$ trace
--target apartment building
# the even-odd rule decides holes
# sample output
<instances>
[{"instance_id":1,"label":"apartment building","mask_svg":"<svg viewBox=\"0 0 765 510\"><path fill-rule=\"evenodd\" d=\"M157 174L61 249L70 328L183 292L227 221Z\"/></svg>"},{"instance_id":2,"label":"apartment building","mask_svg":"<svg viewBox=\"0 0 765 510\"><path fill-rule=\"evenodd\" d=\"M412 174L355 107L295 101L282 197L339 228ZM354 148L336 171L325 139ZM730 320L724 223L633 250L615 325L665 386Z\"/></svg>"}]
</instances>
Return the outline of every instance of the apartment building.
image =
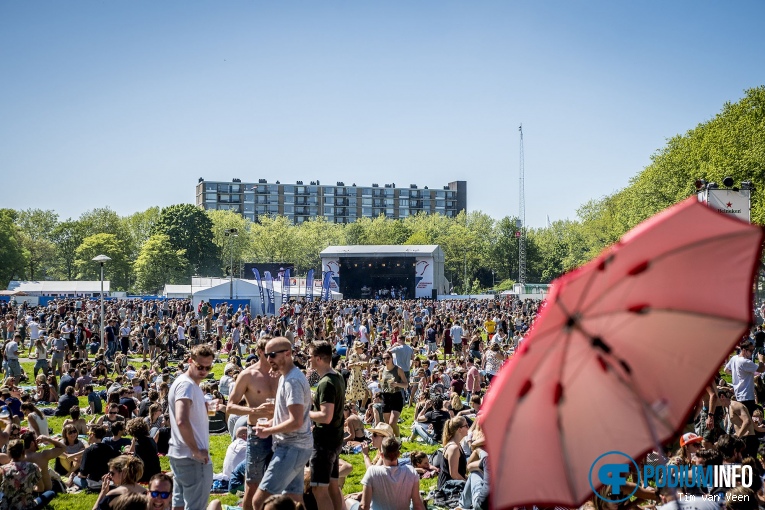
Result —
<instances>
[{"instance_id":1,"label":"apartment building","mask_svg":"<svg viewBox=\"0 0 765 510\"><path fill-rule=\"evenodd\" d=\"M437 189L411 184L407 187L396 187L395 183L379 185L363 186L338 182L334 185L324 185L317 181L310 181L307 185L302 181L290 184L283 184L278 181L270 182L266 179L260 179L256 182L244 182L235 178L231 182L211 181L200 178L196 188L196 205L206 210L214 209L234 211L255 222L259 216L284 215L296 224L318 216L323 216L329 221L337 223L351 223L362 217L374 218L380 216L397 219L424 212L430 214L438 213L452 218L466 208L466 181L455 181Z\"/></svg>"}]
</instances>

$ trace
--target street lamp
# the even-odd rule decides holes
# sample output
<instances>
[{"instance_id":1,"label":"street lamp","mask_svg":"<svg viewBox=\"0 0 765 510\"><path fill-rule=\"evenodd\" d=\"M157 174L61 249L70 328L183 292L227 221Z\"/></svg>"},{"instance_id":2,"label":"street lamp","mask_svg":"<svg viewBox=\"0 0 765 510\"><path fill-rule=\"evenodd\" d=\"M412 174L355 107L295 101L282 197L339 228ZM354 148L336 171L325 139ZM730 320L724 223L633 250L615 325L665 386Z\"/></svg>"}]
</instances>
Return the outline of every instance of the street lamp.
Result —
<instances>
[{"instance_id":1,"label":"street lamp","mask_svg":"<svg viewBox=\"0 0 765 510\"><path fill-rule=\"evenodd\" d=\"M229 268L230 270L230 300L234 299L233 298L233 237L238 237L238 230L235 228L225 229L225 236L229 238L230 264Z\"/></svg>"},{"instance_id":2,"label":"street lamp","mask_svg":"<svg viewBox=\"0 0 765 510\"><path fill-rule=\"evenodd\" d=\"M101 254L93 258L92 261L98 262L100 265L100 279L101 283L100 300L100 328L99 333L101 337L101 341L103 346L104 338L104 270L104 264L112 259L105 255Z\"/></svg>"},{"instance_id":3,"label":"street lamp","mask_svg":"<svg viewBox=\"0 0 765 510\"><path fill-rule=\"evenodd\" d=\"M464 254L464 274L465 290L465 294L468 294L468 290L467 271L467 251L465 251Z\"/></svg>"}]
</instances>

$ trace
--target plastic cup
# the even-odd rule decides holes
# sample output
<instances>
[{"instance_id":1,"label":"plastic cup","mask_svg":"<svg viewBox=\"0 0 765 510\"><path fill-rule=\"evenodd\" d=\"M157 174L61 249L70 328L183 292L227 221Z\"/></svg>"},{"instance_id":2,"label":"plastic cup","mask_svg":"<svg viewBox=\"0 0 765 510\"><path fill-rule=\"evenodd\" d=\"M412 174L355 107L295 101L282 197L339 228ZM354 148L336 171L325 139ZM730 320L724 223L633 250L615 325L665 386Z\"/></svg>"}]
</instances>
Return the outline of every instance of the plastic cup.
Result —
<instances>
[{"instance_id":1,"label":"plastic cup","mask_svg":"<svg viewBox=\"0 0 765 510\"><path fill-rule=\"evenodd\" d=\"M266 401L266 403L271 404L275 404L275 398L267 398Z\"/></svg>"},{"instance_id":2,"label":"plastic cup","mask_svg":"<svg viewBox=\"0 0 765 510\"><path fill-rule=\"evenodd\" d=\"M211 417L216 415L217 409L218 399L213 399L205 402L206 404L208 417Z\"/></svg>"}]
</instances>

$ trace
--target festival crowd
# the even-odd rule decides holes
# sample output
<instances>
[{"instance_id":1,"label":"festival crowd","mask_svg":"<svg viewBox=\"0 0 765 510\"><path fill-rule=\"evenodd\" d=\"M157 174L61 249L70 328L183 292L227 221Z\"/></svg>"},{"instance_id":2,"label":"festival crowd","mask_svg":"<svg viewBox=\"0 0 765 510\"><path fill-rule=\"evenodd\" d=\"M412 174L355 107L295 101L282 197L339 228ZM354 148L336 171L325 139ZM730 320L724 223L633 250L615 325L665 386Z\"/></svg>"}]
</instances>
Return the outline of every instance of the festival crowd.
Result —
<instances>
[{"instance_id":1,"label":"festival crowd","mask_svg":"<svg viewBox=\"0 0 765 510\"><path fill-rule=\"evenodd\" d=\"M522 343L543 305L539 301L504 298L491 300L409 300L393 299L322 301L290 300L272 316L259 315L247 307L176 300L115 299L106 302L103 332L99 301L75 298L55 300L42 307L23 302L0 302L4 383L0 389L0 509L42 509L59 493L84 491L98 494L94 509L224 508L211 494L240 494L242 509L382 510L437 508L488 509L491 483L484 434L477 419L488 386ZM708 384L674 453L665 460L670 463L709 465L735 463L751 465L757 475L754 487L730 489L752 495L753 506L710 499L713 507L756 508L764 499L760 443L765 436L761 405L765 400L765 334L758 325L724 366L733 382L720 377ZM648 505L674 510L682 493L640 487L632 500L618 506ZM361 456L364 467L360 493L344 493L345 480L362 463L345 461L340 454ZM221 473L213 473L210 436L225 436L228 444ZM595 496L584 506L612 510L618 507ZM402 428L401 413L411 406L414 424ZM50 430L48 417L66 417L61 430ZM437 480L429 493L420 490L421 479ZM222 377L215 379L210 373L218 363L224 364ZM32 373L23 370L19 359L34 361ZM159 457L169 459L170 471L162 472ZM611 495L609 486L600 494Z\"/></svg>"}]
</instances>

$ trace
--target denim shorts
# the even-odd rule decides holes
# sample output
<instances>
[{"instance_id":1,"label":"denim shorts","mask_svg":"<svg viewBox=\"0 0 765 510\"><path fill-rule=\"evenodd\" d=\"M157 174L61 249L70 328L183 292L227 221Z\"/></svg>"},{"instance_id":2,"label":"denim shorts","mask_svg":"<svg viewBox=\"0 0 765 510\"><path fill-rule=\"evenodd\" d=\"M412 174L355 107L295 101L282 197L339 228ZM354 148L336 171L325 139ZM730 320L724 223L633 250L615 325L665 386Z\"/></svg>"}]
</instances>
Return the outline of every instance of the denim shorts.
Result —
<instances>
[{"instance_id":1,"label":"denim shorts","mask_svg":"<svg viewBox=\"0 0 765 510\"><path fill-rule=\"evenodd\" d=\"M259 486L260 490L273 494L303 494L304 488L304 469L311 457L313 449L307 449L297 448L286 445L279 445L274 448L273 457Z\"/></svg>"},{"instance_id":2,"label":"denim shorts","mask_svg":"<svg viewBox=\"0 0 765 510\"><path fill-rule=\"evenodd\" d=\"M254 427L247 425L248 435L247 434L246 473L246 482L249 484L259 484L264 475L272 457L272 438L261 439L254 433Z\"/></svg>"}]
</instances>

